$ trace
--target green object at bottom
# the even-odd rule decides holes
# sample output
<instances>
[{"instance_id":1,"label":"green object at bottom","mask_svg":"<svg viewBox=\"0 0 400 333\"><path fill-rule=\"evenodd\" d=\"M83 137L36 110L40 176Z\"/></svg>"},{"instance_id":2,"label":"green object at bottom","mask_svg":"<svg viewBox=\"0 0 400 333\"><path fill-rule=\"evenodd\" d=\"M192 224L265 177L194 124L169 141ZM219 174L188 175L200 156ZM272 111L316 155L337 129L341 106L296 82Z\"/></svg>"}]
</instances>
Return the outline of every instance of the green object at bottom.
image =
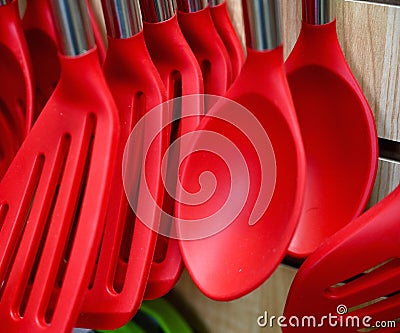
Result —
<instances>
[{"instance_id":1,"label":"green object at bottom","mask_svg":"<svg viewBox=\"0 0 400 333\"><path fill-rule=\"evenodd\" d=\"M155 300L149 301L145 301L142 303L141 310L146 314L156 320L162 330L166 333L193 333L193 331L190 327L174 307L169 304L165 299L160 298Z\"/></svg>"},{"instance_id":2,"label":"green object at bottom","mask_svg":"<svg viewBox=\"0 0 400 333\"><path fill-rule=\"evenodd\" d=\"M142 328L133 322L129 322L129 323L122 327L115 330L96 330L96 332L101 333L142 333L146 333Z\"/></svg>"},{"instance_id":3,"label":"green object at bottom","mask_svg":"<svg viewBox=\"0 0 400 333\"><path fill-rule=\"evenodd\" d=\"M157 323L164 333L193 333L193 331L183 318L177 311L174 307L169 304L165 299L160 298L155 300L149 301L144 301L141 306L140 311L146 315L151 318ZM114 330L97 330L94 332L103 333L148 333L133 320L124 326L118 329Z\"/></svg>"}]
</instances>

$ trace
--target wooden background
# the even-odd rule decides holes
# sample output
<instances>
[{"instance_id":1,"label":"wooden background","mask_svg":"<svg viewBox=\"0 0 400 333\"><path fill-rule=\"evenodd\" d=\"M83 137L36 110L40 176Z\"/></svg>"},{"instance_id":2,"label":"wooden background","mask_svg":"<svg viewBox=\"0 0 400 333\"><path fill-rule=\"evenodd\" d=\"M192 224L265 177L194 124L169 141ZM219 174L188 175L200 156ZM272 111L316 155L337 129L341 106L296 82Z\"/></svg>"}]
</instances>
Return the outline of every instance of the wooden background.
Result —
<instances>
[{"instance_id":1,"label":"wooden background","mask_svg":"<svg viewBox=\"0 0 400 333\"><path fill-rule=\"evenodd\" d=\"M347 60L367 98L374 112L379 136L388 139L400 142L400 83L400 7L373 4L363 1L353 1L337 0L337 29L340 42ZM211 301L201 294L191 281L186 272L170 297L175 302L181 305L181 309L190 316L194 316L192 324L199 327L198 331L202 333L254 333L268 330L257 328L256 319L267 310L271 316L282 314L286 296L296 272L294 268L281 265L272 277L259 288L250 294L236 301L223 303ZM301 14L301 0L281 0L282 26L283 30L286 56L290 53L299 33ZM400 164L386 161L380 161L377 178L370 205L374 204L386 195L400 182ZM243 31L241 5L241 0L227 0L235 27L243 41ZM101 21L100 0L92 0ZM267 332L282 332L276 327ZM380 2L400 4L397 0ZM25 2L20 1L22 8Z\"/></svg>"}]
</instances>

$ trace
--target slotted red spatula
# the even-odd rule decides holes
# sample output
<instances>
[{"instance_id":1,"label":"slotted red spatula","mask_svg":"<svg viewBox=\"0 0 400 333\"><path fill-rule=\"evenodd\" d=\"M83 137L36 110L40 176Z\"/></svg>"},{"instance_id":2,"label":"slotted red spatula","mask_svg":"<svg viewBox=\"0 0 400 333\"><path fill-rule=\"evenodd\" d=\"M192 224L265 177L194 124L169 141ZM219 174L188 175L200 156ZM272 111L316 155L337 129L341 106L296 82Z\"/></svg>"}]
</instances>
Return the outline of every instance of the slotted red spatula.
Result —
<instances>
[{"instance_id":1,"label":"slotted red spatula","mask_svg":"<svg viewBox=\"0 0 400 333\"><path fill-rule=\"evenodd\" d=\"M234 81L239 74L245 60L244 52L243 47L235 29L229 16L227 5L225 0L208 0L209 4L211 13L215 28L216 28L228 52L230 59L232 71L232 81Z\"/></svg>"},{"instance_id":2,"label":"slotted red spatula","mask_svg":"<svg viewBox=\"0 0 400 333\"><path fill-rule=\"evenodd\" d=\"M374 183L378 158L377 137L373 115L367 101L348 67L337 38L334 11L337 2L333 0L303 0L303 19L301 31L295 46L286 63L287 74L304 142L307 161L307 179L305 201L299 225L289 249L289 255L300 258L306 257L318 247L322 241L356 218L364 210Z\"/></svg>"},{"instance_id":3,"label":"slotted red spatula","mask_svg":"<svg viewBox=\"0 0 400 333\"><path fill-rule=\"evenodd\" d=\"M186 268L195 283L203 293L212 299L226 301L241 297L257 287L269 277L284 257L298 221L302 205L305 180L305 160L300 133L283 65L283 49L281 39L278 0L248 0L244 2L248 56L239 76L225 96L235 102L216 103L203 119L198 129L199 134L190 148L191 154L183 161L180 171L180 177L183 189L190 193L199 192L199 183L206 192L215 184L212 197L195 205L184 203L180 191L176 208L179 219L188 220L199 230L222 222L224 229L207 237L180 241L180 247ZM178 225L180 237L186 238L186 231L191 229L191 224ZM199 176L213 173L208 184L207 178ZM215 151L227 154L219 158ZM272 199L268 203L264 198L268 196ZM243 207L239 204L243 200Z\"/></svg>"},{"instance_id":4,"label":"slotted red spatula","mask_svg":"<svg viewBox=\"0 0 400 333\"><path fill-rule=\"evenodd\" d=\"M289 318L295 316L301 319L304 316L314 316L316 322L321 327L286 327L283 332L353 332L400 332L400 232L400 186L375 206L327 240L323 245L306 260L298 272L290 290L285 309L285 316ZM327 318L335 316L329 322Z\"/></svg>"},{"instance_id":5,"label":"slotted red spatula","mask_svg":"<svg viewBox=\"0 0 400 333\"><path fill-rule=\"evenodd\" d=\"M152 59L167 89L167 98L171 99L182 96L203 93L203 83L201 70L194 55L186 41L179 27L172 0L140 0L144 24L144 32L146 43ZM157 246L145 294L145 298L149 299L161 297L170 290L178 280L183 268L183 264L177 241L160 235L157 240ZM200 121L200 117L192 117L180 124L175 122L171 127L171 143L179 136L194 130ZM164 195L163 210L174 216L174 199L166 191ZM167 170L167 178L169 182L175 183L177 178L177 170ZM178 105L176 112L181 112ZM175 159L176 155L170 158Z\"/></svg>"},{"instance_id":6,"label":"slotted red spatula","mask_svg":"<svg viewBox=\"0 0 400 333\"><path fill-rule=\"evenodd\" d=\"M35 111L34 120L36 120L45 105L53 92L56 86L60 76L60 63L58 57L58 41L51 11L51 0L29 0L22 21L32 60L35 82ZM105 45L102 37L101 30L97 22L91 5L91 1L87 0L88 8L96 43L97 49L101 63L104 58L105 52Z\"/></svg>"},{"instance_id":7,"label":"slotted red spatula","mask_svg":"<svg viewBox=\"0 0 400 333\"><path fill-rule=\"evenodd\" d=\"M92 34L85 0L52 0L52 5L63 48L60 55L61 73L59 84L17 154L0 185L0 321L4 330L11 333L28 332L71 332L79 313L83 294L87 288L96 258L106 212L118 137L118 120L117 109L102 73Z\"/></svg>"},{"instance_id":8,"label":"slotted red spatula","mask_svg":"<svg viewBox=\"0 0 400 333\"><path fill-rule=\"evenodd\" d=\"M157 227L160 217L155 206L148 204L142 192L149 186L157 204L161 207L164 191L161 173L162 155L166 148L168 137L161 135L152 143L152 149L145 156L143 138L138 138L137 143L129 147L129 153L134 154L130 160L137 160L129 164L136 165L132 171L134 179L129 180L134 198L132 202L135 206L135 214L131 208L124 192L122 169L124 149L132 130L147 112L166 100L165 88L147 50L142 29L142 22L138 0L103 0L102 4L108 33L108 50L104 66L105 76L118 107L121 127L120 141L115 148L117 150L116 165L108 208L105 229L100 252L90 286L85 296L77 326L100 329L114 329L122 326L130 320L139 308L143 297L154 253L157 234L144 224L134 215L143 216L143 210L154 218L154 222L145 221ZM146 177L147 184L140 184L140 179L134 174L140 174L141 165L146 160L151 164L150 177ZM164 116L161 112L157 117L151 117L151 124L144 125L143 130L148 131L151 126L161 128ZM144 133L142 137L150 137Z\"/></svg>"},{"instance_id":9,"label":"slotted red spatula","mask_svg":"<svg viewBox=\"0 0 400 333\"><path fill-rule=\"evenodd\" d=\"M33 84L32 67L29 52L23 31L19 15L18 4L16 0L4 0L0 2L0 83L2 88L0 92L0 131L1 135L0 144L0 179L2 178L24 139L32 124L33 110Z\"/></svg>"},{"instance_id":10,"label":"slotted red spatula","mask_svg":"<svg viewBox=\"0 0 400 333\"><path fill-rule=\"evenodd\" d=\"M177 14L179 25L200 66L202 73L204 85L204 94L224 95L232 80L232 67L227 50L215 27L211 16L210 9L206 0L178 0L177 5L178 9ZM208 27L203 29L200 27Z\"/></svg>"}]
</instances>

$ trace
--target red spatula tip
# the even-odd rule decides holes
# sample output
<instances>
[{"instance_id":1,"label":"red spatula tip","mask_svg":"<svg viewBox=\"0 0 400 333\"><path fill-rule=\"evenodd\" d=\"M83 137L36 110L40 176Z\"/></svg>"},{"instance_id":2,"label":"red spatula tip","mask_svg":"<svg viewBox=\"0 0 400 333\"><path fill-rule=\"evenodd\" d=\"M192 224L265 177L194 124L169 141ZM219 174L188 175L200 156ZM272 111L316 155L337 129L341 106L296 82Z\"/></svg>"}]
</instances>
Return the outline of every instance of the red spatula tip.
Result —
<instances>
[{"instance_id":1,"label":"red spatula tip","mask_svg":"<svg viewBox=\"0 0 400 333\"><path fill-rule=\"evenodd\" d=\"M362 319L367 316L371 317L371 324L379 320L397 322L399 317L400 295L399 281L400 277L400 234L393 231L399 228L400 204L400 186L395 191L350 224L325 241L304 263L293 281L285 307L285 317L295 315L299 316L312 315L319 318L330 313ZM342 327L341 332L358 332L366 326L358 327ZM318 328L317 332L337 332L337 327L328 326ZM284 332L308 332L308 328L285 328ZM398 329L393 329L388 332L398 332Z\"/></svg>"}]
</instances>

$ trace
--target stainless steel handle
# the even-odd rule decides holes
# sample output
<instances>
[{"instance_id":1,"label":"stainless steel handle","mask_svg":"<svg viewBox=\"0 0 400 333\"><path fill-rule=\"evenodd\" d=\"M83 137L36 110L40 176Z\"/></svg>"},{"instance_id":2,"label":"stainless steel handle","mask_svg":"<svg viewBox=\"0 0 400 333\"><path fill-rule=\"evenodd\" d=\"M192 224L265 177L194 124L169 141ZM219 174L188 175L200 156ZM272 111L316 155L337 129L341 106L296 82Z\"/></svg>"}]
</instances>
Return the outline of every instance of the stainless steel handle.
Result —
<instances>
[{"instance_id":1,"label":"stainless steel handle","mask_svg":"<svg viewBox=\"0 0 400 333\"><path fill-rule=\"evenodd\" d=\"M209 5L208 4L207 0L177 0L177 6L179 10L185 12L189 13L196 12L205 8Z\"/></svg>"},{"instance_id":2,"label":"stainless steel handle","mask_svg":"<svg viewBox=\"0 0 400 333\"><path fill-rule=\"evenodd\" d=\"M175 7L174 0L140 0L142 15L144 21L153 23L162 22L167 20L173 17L175 13Z\"/></svg>"},{"instance_id":3,"label":"stainless steel handle","mask_svg":"<svg viewBox=\"0 0 400 333\"><path fill-rule=\"evenodd\" d=\"M77 56L85 53L92 49L95 45L94 37L87 6L86 0L53 0L50 1L57 30L63 54L67 56Z\"/></svg>"},{"instance_id":4,"label":"stainless steel handle","mask_svg":"<svg viewBox=\"0 0 400 333\"><path fill-rule=\"evenodd\" d=\"M13 0L0 0L0 6L6 5L11 3Z\"/></svg>"},{"instance_id":5,"label":"stainless steel handle","mask_svg":"<svg viewBox=\"0 0 400 333\"><path fill-rule=\"evenodd\" d=\"M219 5L223 3L224 3L225 0L209 0L209 5L212 7L218 6Z\"/></svg>"},{"instance_id":6,"label":"stainless steel handle","mask_svg":"<svg viewBox=\"0 0 400 333\"><path fill-rule=\"evenodd\" d=\"M249 47L255 50L262 51L271 50L276 48L282 44L280 21L279 0L242 0L243 5L246 6L244 11L248 16L245 20L247 26L245 31L250 35L246 38Z\"/></svg>"},{"instance_id":7,"label":"stainless steel handle","mask_svg":"<svg viewBox=\"0 0 400 333\"><path fill-rule=\"evenodd\" d=\"M321 25L329 23L334 21L336 12L336 0L303 0L302 2L303 18L303 22L314 25Z\"/></svg>"},{"instance_id":8,"label":"stainless steel handle","mask_svg":"<svg viewBox=\"0 0 400 333\"><path fill-rule=\"evenodd\" d=\"M108 35L113 38L129 38L135 35L141 31L143 27L141 14L140 7L138 0L102 0L102 4L105 21Z\"/></svg>"}]
</instances>

